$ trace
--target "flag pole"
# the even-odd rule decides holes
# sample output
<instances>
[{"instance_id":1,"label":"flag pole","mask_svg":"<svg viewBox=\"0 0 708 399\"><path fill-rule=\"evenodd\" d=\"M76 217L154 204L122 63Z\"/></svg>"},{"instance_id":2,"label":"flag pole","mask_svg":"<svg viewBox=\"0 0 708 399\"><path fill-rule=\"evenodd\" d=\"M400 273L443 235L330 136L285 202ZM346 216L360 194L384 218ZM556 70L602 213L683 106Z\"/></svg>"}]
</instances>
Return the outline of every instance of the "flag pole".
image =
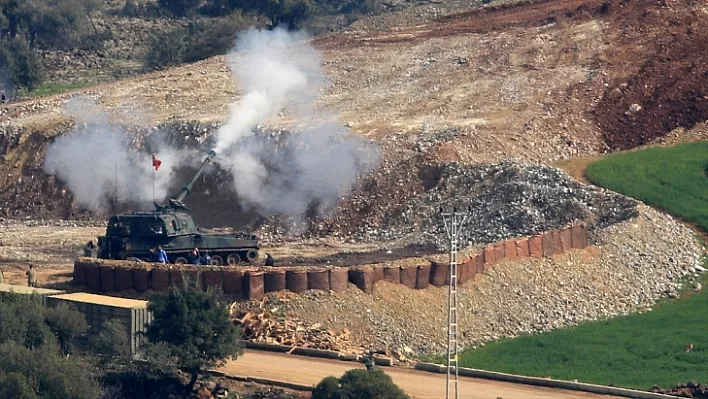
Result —
<instances>
[{"instance_id":1,"label":"flag pole","mask_svg":"<svg viewBox=\"0 0 708 399\"><path fill-rule=\"evenodd\" d=\"M152 170L153 168L152 177L152 190L153 204L155 201L155 174L156 170L153 164ZM153 158L154 160L154 156L153 154Z\"/></svg>"}]
</instances>

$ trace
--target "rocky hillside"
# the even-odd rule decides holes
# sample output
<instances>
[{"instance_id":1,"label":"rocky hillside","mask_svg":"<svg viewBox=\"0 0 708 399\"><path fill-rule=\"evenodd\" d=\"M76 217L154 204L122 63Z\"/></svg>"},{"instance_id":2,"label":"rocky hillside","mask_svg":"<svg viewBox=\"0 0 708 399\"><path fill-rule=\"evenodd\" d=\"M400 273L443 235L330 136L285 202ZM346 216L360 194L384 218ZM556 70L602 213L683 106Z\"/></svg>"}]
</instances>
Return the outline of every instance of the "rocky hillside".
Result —
<instances>
[{"instance_id":1,"label":"rocky hillside","mask_svg":"<svg viewBox=\"0 0 708 399\"><path fill-rule=\"evenodd\" d=\"M346 227L336 220L313 223L313 232L324 235L339 232L361 236L353 226L376 221L371 215L387 215L386 225L395 226L396 213L388 204L402 204L427 189L438 163L456 162L464 170L483 170L489 166L465 168L475 164L495 165L500 162L543 163L651 143L671 133L686 141L708 137L705 125L695 122L708 120L705 53L708 30L708 11L700 1L684 0L670 2L550 0L511 6L503 5L434 19L422 25L409 25L414 19L401 20L401 28L389 28L395 19L378 18L379 25L354 24L349 30L314 40L323 57L329 85L317 100L317 105L335 110L351 131L378 142L384 155L381 166L360 181L358 191L340 204L349 221ZM167 127L172 137L197 145L217 128L241 93L222 57L56 96L5 105L0 112L0 218L103 218L80 207L64 184L42 171L45 148L55 137L70 130L73 122L60 114L63 101L78 93L97 99L103 108L123 122L132 141L158 126ZM238 211L238 198L223 186L229 177L215 174L200 182L189 200L198 221L206 226L235 225L262 226L264 220L252 213ZM292 122L285 113L271 117L265 127L278 130ZM175 180L184 180L190 171L185 169Z\"/></svg>"}]
</instances>

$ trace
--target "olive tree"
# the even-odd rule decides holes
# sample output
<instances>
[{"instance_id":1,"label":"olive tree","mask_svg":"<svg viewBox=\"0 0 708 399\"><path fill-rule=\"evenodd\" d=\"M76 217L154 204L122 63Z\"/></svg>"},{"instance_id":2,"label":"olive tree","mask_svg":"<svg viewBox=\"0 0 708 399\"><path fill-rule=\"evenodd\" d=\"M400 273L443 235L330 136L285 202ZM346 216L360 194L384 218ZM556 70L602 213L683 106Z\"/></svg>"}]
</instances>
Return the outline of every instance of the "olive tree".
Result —
<instances>
[{"instance_id":1,"label":"olive tree","mask_svg":"<svg viewBox=\"0 0 708 399\"><path fill-rule=\"evenodd\" d=\"M162 344L169 356L175 359L179 367L189 372L191 376L189 388L193 387L201 371L222 365L228 358L235 358L243 352L240 342L240 332L231 321L227 307L218 301L215 292L211 290L204 292L191 283L178 287L173 287L165 294L156 294L151 297L148 309L154 316L145 333L152 344Z\"/></svg>"}]
</instances>

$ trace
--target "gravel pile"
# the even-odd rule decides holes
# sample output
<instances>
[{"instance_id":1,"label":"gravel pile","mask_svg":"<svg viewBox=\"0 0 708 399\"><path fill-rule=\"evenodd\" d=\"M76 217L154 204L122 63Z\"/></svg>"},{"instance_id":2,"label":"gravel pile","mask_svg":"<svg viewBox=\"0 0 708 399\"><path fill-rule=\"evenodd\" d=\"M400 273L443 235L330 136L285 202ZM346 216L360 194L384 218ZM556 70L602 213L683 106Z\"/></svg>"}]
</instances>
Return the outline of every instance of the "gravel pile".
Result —
<instances>
[{"instance_id":1,"label":"gravel pile","mask_svg":"<svg viewBox=\"0 0 708 399\"><path fill-rule=\"evenodd\" d=\"M476 281L468 283L459 293L461 334L463 346L475 346L504 337L510 337L574 325L582 322L651 309L658 297L676 296L680 281L687 281L687 288L695 287L692 281L700 271L702 251L691 230L665 215L641 205L638 217L607 227L597 229L591 236L593 247L548 259L537 259L497 265ZM353 287L343 294L331 294L314 291L285 298L270 297L266 308L335 329L349 328L355 344L390 348L406 353L422 353L439 352L445 349L447 287L430 287L424 290L411 290L403 286L378 283L376 295L367 295Z\"/></svg>"},{"instance_id":2,"label":"gravel pile","mask_svg":"<svg viewBox=\"0 0 708 399\"><path fill-rule=\"evenodd\" d=\"M399 209L384 216L379 225L364 224L359 227L357 235L364 240L404 241L408 243L433 244L445 249L447 239L444 222L439 213L441 207L448 212L455 207L459 210L466 210L468 206L471 212L464 232L466 241L470 243L490 243L517 236L531 235L562 226L577 220L590 220L592 228L601 228L635 216L637 202L627 197L576 181L560 170L544 166L509 163L486 165L465 166L457 163L447 163L423 167L419 175L424 189L422 193L407 200Z\"/></svg>"}]
</instances>

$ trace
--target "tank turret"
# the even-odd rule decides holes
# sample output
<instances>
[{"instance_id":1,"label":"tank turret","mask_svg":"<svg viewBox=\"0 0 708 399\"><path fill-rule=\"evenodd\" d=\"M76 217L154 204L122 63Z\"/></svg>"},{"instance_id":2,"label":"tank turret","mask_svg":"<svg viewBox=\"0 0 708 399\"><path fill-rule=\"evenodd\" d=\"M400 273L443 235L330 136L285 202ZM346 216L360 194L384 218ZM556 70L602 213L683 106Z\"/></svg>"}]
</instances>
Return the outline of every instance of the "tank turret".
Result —
<instances>
[{"instance_id":1,"label":"tank turret","mask_svg":"<svg viewBox=\"0 0 708 399\"><path fill-rule=\"evenodd\" d=\"M208 253L210 259L209 263L215 265L236 265L243 261L251 262L257 259L260 243L256 235L238 234L210 234L203 232L197 227L189 213L190 209L183 202L187 195L191 193L194 185L216 154L211 150L192 178L181 190L176 197L168 199L166 206L155 203L155 211L113 215L109 218L106 234L98 239L98 257L106 259L121 259L136 258L149 261L151 254L150 249L160 246L165 250L171 263L204 263ZM198 257L193 254L194 248L199 250Z\"/></svg>"}]
</instances>

